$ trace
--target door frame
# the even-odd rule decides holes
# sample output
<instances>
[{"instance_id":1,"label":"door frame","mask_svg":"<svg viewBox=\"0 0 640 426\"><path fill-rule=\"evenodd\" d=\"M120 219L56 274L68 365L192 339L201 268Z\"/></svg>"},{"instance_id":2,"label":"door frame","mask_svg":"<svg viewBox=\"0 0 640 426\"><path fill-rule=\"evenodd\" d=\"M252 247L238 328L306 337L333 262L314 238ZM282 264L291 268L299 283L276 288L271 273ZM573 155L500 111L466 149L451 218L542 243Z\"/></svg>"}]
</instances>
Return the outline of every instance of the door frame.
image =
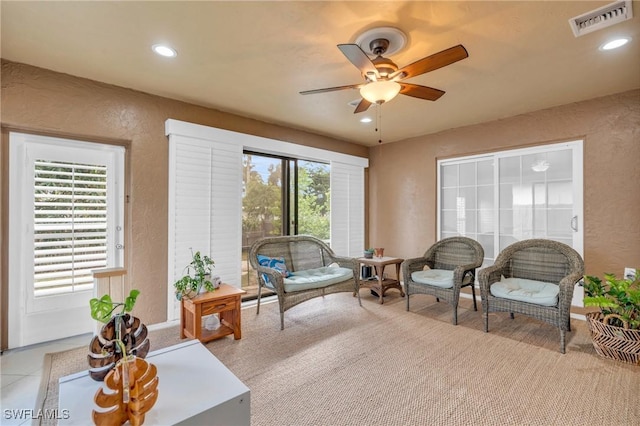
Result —
<instances>
[{"instance_id":1,"label":"door frame","mask_svg":"<svg viewBox=\"0 0 640 426\"><path fill-rule=\"evenodd\" d=\"M59 316L53 324L45 320L46 311L42 310L42 301L37 301L41 311L29 313L29 307L35 306L27 295L27 284L33 282L29 277L34 270L28 266L29 259L23 252L29 249L28 244L34 244L21 237L26 232L33 234L33 229L29 230L34 222L24 215L33 209L29 202L34 200L29 195L21 194L21 190L29 181L33 182L33 176L29 177L28 173L31 168L27 163L31 149L51 150L53 148L78 149L97 157L109 155L116 178L109 198L121 202L115 208L112 222L119 224L120 228L116 233L114 244L124 244L125 239L125 160L126 148L117 144L108 144L68 139L17 132L9 132L9 214L8 271L9 283L7 290L8 295L7 340L9 348L19 347L44 341L29 331L36 324L43 324L45 328L50 331L46 340L50 340L93 331L94 321L90 318L88 302L84 306L64 308L70 312L75 311L87 319L86 323L76 324L65 315ZM121 250L112 250L113 266L124 266L124 245ZM94 296L94 291L85 291L70 298L72 304ZM71 296L65 295L56 297L60 299Z\"/></svg>"}]
</instances>

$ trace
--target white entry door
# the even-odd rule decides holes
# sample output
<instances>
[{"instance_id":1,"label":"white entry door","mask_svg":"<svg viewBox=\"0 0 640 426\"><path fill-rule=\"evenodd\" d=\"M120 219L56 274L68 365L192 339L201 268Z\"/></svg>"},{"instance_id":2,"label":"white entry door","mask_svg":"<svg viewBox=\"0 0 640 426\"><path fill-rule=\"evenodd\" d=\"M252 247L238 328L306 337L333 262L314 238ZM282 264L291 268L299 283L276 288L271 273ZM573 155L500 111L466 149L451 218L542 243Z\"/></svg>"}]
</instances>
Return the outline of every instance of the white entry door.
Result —
<instances>
[{"instance_id":1,"label":"white entry door","mask_svg":"<svg viewBox=\"0 0 640 426\"><path fill-rule=\"evenodd\" d=\"M117 267L123 265L124 148L115 146L18 133L10 133L10 149L9 285L9 347L13 348L94 331L95 322L90 318L89 300L93 295L92 270L108 267Z\"/></svg>"}]
</instances>

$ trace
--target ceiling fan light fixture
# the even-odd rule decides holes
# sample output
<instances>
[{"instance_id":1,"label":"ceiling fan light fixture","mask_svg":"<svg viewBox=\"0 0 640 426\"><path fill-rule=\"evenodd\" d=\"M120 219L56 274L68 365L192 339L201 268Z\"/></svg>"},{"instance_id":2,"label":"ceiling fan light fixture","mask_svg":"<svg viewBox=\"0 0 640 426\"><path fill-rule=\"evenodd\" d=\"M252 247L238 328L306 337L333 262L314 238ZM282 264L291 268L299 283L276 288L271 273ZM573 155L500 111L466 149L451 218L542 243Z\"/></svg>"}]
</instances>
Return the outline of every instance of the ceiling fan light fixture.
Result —
<instances>
[{"instance_id":1,"label":"ceiling fan light fixture","mask_svg":"<svg viewBox=\"0 0 640 426\"><path fill-rule=\"evenodd\" d=\"M375 81L367 84L360 88L360 95L366 100L372 103L383 103L391 100L400 92L401 88L400 84L394 81Z\"/></svg>"}]
</instances>

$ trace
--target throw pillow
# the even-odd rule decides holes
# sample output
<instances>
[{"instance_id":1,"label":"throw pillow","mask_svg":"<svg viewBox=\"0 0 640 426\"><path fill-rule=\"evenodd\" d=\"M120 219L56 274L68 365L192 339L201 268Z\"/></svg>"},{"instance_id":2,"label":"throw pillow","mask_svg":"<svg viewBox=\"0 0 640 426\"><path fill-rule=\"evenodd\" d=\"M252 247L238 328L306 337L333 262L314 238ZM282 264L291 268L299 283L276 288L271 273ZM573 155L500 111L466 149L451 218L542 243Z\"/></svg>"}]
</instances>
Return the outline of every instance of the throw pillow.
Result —
<instances>
[{"instance_id":1,"label":"throw pillow","mask_svg":"<svg viewBox=\"0 0 640 426\"><path fill-rule=\"evenodd\" d=\"M284 258L282 257L277 258L273 258L266 256L257 254L258 264L261 266L272 268L277 270L281 273L284 278L291 276L291 273L287 270ZM272 286L267 275L266 274L262 274L264 280L266 284Z\"/></svg>"}]
</instances>

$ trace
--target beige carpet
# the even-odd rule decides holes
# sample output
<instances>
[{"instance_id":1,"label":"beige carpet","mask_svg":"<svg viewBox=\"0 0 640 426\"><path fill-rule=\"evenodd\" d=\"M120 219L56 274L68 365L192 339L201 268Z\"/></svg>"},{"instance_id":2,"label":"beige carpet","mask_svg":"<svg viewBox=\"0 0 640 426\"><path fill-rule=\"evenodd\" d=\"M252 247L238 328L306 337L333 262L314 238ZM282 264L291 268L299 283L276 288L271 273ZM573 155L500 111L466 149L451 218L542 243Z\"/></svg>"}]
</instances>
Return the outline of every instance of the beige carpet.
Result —
<instances>
[{"instance_id":1,"label":"beige carpet","mask_svg":"<svg viewBox=\"0 0 640 426\"><path fill-rule=\"evenodd\" d=\"M567 354L559 354L559 332L548 325L517 315L512 321L507 314L491 314L489 334L482 332L481 313L472 311L470 300L461 301L458 327L450 324L450 306L425 295L412 296L412 312L405 312L405 300L391 290L383 306L363 290L363 307L359 307L356 299L345 293L332 295L303 303L285 313L285 330L280 332L277 304L263 305L260 315L255 316L255 307L242 310L243 338L237 342L230 337L208 343L207 347L251 389L252 425L571 425L598 424L623 425L640 424L640 368L600 358L594 352L585 322L573 321L574 331L568 334ZM57 377L85 369L85 352L83 348L51 355L51 368L44 408L57 408ZM152 333L152 350L178 342L178 329L170 328Z\"/></svg>"}]
</instances>

